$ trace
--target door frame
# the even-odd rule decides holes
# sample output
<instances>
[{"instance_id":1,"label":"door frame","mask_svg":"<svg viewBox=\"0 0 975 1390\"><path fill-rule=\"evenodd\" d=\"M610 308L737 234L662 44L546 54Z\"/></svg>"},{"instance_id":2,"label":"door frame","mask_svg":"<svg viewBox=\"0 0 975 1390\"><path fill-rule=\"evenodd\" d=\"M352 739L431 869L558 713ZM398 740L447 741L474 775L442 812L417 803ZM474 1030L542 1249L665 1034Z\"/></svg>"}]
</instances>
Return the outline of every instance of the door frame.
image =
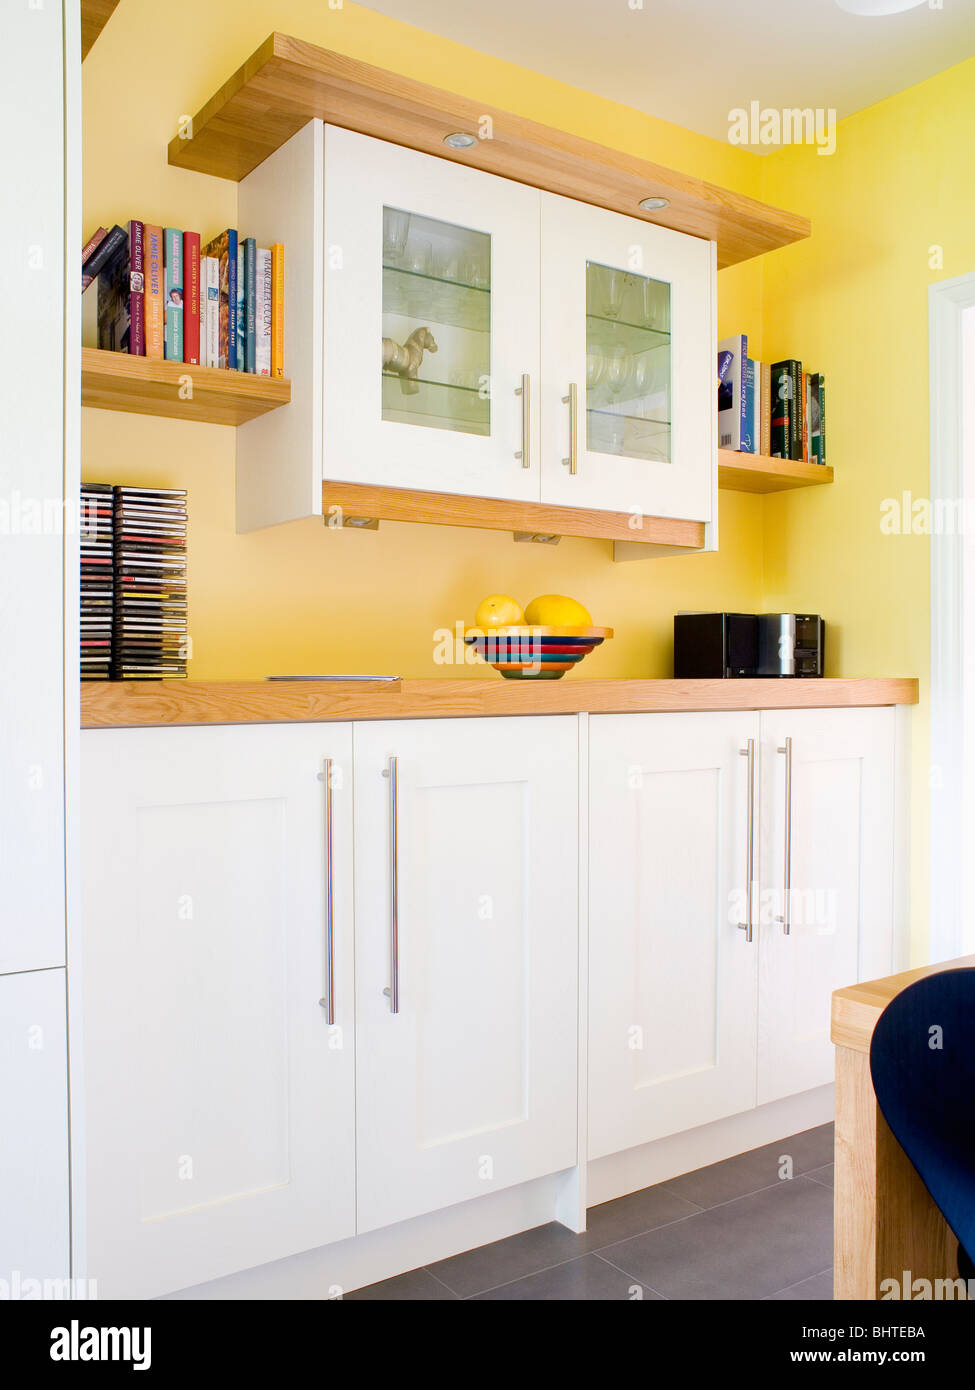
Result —
<instances>
[{"instance_id":1,"label":"door frame","mask_svg":"<svg viewBox=\"0 0 975 1390\"><path fill-rule=\"evenodd\" d=\"M969 555L965 525L932 530L930 541L930 697L931 701L929 838L930 888L929 958L933 961L951 959L975 949L975 907L968 905L965 847L975 808L970 778L966 774L973 749L972 717L964 712L975 692L975 661L975 554ZM929 286L930 497L935 515L964 517L969 497L975 498L975 384L965 384L965 360L975 364L975 276L974 272Z\"/></svg>"}]
</instances>

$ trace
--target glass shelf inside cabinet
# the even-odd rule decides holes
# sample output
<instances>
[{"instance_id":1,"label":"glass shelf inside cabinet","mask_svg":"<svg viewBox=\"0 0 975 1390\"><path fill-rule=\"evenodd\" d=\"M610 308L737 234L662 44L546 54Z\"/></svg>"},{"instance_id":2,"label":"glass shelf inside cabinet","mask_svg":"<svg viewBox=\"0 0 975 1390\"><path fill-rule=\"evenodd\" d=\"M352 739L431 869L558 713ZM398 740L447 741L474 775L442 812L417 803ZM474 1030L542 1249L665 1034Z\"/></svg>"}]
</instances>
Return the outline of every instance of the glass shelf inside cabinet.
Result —
<instances>
[{"instance_id":1,"label":"glass shelf inside cabinet","mask_svg":"<svg viewBox=\"0 0 975 1390\"><path fill-rule=\"evenodd\" d=\"M660 462L671 461L671 285L650 277L593 262L587 262L587 361L586 372L587 446L592 451Z\"/></svg>"},{"instance_id":2,"label":"glass shelf inside cabinet","mask_svg":"<svg viewBox=\"0 0 975 1390\"><path fill-rule=\"evenodd\" d=\"M491 372L491 235L387 206L383 209L382 326L382 418L395 422L475 434L491 434L490 397L485 387Z\"/></svg>"}]
</instances>

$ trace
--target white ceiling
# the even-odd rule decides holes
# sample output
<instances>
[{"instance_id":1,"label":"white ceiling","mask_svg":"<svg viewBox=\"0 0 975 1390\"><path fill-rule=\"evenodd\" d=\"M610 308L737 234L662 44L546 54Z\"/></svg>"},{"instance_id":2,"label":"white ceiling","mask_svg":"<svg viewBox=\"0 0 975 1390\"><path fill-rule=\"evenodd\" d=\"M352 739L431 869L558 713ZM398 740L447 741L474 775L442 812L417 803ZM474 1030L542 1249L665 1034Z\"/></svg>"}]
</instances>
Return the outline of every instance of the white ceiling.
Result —
<instances>
[{"instance_id":1,"label":"white ceiling","mask_svg":"<svg viewBox=\"0 0 975 1390\"><path fill-rule=\"evenodd\" d=\"M596 0L363 0L368 8L715 138L727 139L730 111L757 100L762 108L835 108L839 119L975 54L975 0L931 0L910 11L877 19L842 12L832 0L641 0Z\"/></svg>"}]
</instances>

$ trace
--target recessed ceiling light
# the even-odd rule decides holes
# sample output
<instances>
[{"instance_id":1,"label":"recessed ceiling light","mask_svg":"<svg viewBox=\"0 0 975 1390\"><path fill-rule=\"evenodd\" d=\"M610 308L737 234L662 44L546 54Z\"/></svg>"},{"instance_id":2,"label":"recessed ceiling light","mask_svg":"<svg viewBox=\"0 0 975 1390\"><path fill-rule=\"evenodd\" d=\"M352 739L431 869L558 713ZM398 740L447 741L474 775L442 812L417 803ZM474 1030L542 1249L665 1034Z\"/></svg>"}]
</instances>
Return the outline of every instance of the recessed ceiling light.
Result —
<instances>
[{"instance_id":1,"label":"recessed ceiling light","mask_svg":"<svg viewBox=\"0 0 975 1390\"><path fill-rule=\"evenodd\" d=\"M462 132L450 133L445 137L443 143L453 149L466 149L476 144L476 137L471 134Z\"/></svg>"},{"instance_id":2,"label":"recessed ceiling light","mask_svg":"<svg viewBox=\"0 0 975 1390\"><path fill-rule=\"evenodd\" d=\"M660 197L649 197L639 201L639 207L643 210L648 212L666 209L669 205L669 199Z\"/></svg>"},{"instance_id":3,"label":"recessed ceiling light","mask_svg":"<svg viewBox=\"0 0 975 1390\"><path fill-rule=\"evenodd\" d=\"M835 0L836 5L843 11L860 16L869 17L884 17L907 11L926 3L926 0Z\"/></svg>"}]
</instances>

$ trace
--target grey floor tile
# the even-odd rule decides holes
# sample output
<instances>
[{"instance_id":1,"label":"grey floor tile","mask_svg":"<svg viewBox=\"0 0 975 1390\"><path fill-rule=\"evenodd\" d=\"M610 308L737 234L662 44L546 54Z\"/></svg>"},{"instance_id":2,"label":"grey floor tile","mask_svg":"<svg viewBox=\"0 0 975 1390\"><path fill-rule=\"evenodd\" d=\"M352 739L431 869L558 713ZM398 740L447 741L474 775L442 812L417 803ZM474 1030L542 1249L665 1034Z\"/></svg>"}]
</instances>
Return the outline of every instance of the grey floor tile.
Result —
<instances>
[{"instance_id":1,"label":"grey floor tile","mask_svg":"<svg viewBox=\"0 0 975 1390\"><path fill-rule=\"evenodd\" d=\"M832 1260L832 1193L821 1184L800 1177L748 1196L742 1197L602 1250L601 1256L668 1299L761 1299L802 1281L825 1269Z\"/></svg>"},{"instance_id":2,"label":"grey floor tile","mask_svg":"<svg viewBox=\"0 0 975 1390\"><path fill-rule=\"evenodd\" d=\"M806 1175L813 1180L831 1188L834 1186L834 1165L831 1163L820 1168L809 1171Z\"/></svg>"},{"instance_id":3,"label":"grey floor tile","mask_svg":"<svg viewBox=\"0 0 975 1390\"><path fill-rule=\"evenodd\" d=\"M583 1249L594 1250L694 1214L701 1208L661 1186L655 1186L612 1200L589 1209L587 1213L587 1231L578 1237Z\"/></svg>"},{"instance_id":4,"label":"grey floor tile","mask_svg":"<svg viewBox=\"0 0 975 1390\"><path fill-rule=\"evenodd\" d=\"M833 1301L833 1270L829 1269L769 1296L769 1301Z\"/></svg>"},{"instance_id":5,"label":"grey floor tile","mask_svg":"<svg viewBox=\"0 0 975 1390\"><path fill-rule=\"evenodd\" d=\"M359 1289L345 1295L343 1301L457 1301L457 1295L447 1288L425 1269L420 1268L403 1274Z\"/></svg>"},{"instance_id":6,"label":"grey floor tile","mask_svg":"<svg viewBox=\"0 0 975 1390\"><path fill-rule=\"evenodd\" d=\"M575 1258L586 1250L577 1235L558 1223L553 1222L429 1265L430 1271L463 1299Z\"/></svg>"},{"instance_id":7,"label":"grey floor tile","mask_svg":"<svg viewBox=\"0 0 975 1390\"><path fill-rule=\"evenodd\" d=\"M659 1300L660 1296L593 1253L487 1291L475 1296L475 1301L592 1301Z\"/></svg>"},{"instance_id":8,"label":"grey floor tile","mask_svg":"<svg viewBox=\"0 0 975 1390\"><path fill-rule=\"evenodd\" d=\"M779 1183L781 1158L791 1156L793 1177L832 1163L833 1156L833 1125L823 1125L670 1180L660 1187L702 1207L711 1207Z\"/></svg>"}]
</instances>

